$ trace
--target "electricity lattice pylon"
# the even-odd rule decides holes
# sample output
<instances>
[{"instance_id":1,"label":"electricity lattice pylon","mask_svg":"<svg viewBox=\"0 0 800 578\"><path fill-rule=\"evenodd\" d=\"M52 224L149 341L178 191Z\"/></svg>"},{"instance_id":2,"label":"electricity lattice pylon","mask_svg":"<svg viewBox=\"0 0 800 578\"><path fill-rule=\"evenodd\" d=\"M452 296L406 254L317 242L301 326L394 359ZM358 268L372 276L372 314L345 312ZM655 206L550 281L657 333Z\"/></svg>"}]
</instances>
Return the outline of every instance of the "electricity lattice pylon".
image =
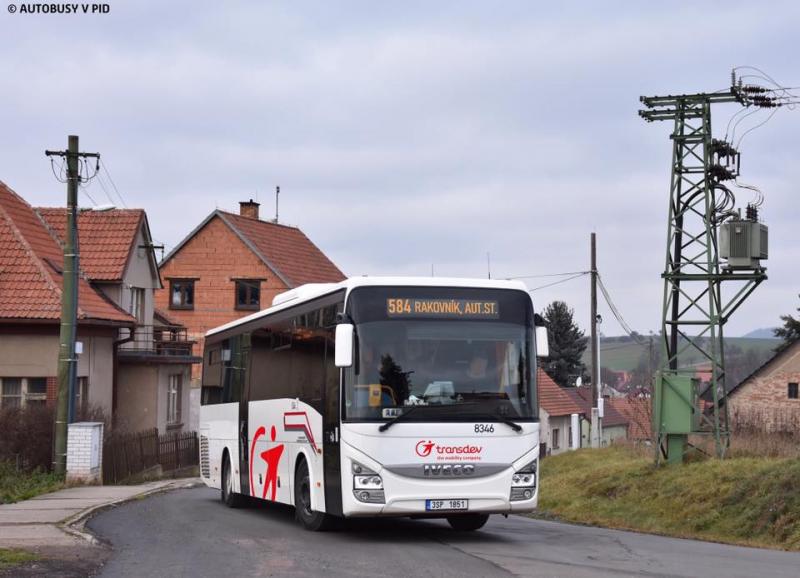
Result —
<instances>
[{"instance_id":1,"label":"electricity lattice pylon","mask_svg":"<svg viewBox=\"0 0 800 578\"><path fill-rule=\"evenodd\" d=\"M668 120L674 121L670 194L662 318L662 358L653 393L653 432L656 445L656 461L681 462L688 448L688 434L713 435L716 455L723 458L729 444L728 403L720 403L726 397L723 328L730 316L766 277L765 269L759 266L748 270L726 268L720 265L717 231L723 216L725 182L738 176L739 155L728 142L713 140L711 129L711 106L717 103L752 104L735 85L729 91L684 95L640 98L646 108L639 113L647 121ZM706 404L702 399L698 381L694 379L696 368L690 365L697 358L710 368L710 378L705 397L710 398ZM723 292L723 284L734 292Z\"/></svg>"}]
</instances>

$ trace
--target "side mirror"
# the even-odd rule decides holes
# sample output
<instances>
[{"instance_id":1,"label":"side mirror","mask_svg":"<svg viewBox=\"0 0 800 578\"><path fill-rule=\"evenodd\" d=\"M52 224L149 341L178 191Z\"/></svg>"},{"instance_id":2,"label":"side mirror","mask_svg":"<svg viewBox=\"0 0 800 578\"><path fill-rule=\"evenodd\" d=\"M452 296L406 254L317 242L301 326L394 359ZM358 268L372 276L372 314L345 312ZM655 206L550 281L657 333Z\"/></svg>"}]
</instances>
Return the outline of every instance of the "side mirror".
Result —
<instances>
[{"instance_id":1,"label":"side mirror","mask_svg":"<svg viewBox=\"0 0 800 578\"><path fill-rule=\"evenodd\" d=\"M354 333L354 325L343 323L336 326L335 339L335 363L336 367L349 367L353 365Z\"/></svg>"},{"instance_id":2,"label":"side mirror","mask_svg":"<svg viewBox=\"0 0 800 578\"><path fill-rule=\"evenodd\" d=\"M535 326L536 353L537 357L542 358L549 357L549 338L547 326Z\"/></svg>"}]
</instances>

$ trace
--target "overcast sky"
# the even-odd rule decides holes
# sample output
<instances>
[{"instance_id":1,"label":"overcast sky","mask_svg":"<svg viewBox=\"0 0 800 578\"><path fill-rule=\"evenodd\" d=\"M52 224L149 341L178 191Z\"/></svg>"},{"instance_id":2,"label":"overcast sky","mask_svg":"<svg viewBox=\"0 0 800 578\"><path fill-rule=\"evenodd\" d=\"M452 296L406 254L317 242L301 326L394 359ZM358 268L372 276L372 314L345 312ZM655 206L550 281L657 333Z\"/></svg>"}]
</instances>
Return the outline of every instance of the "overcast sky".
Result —
<instances>
[{"instance_id":1,"label":"overcast sky","mask_svg":"<svg viewBox=\"0 0 800 578\"><path fill-rule=\"evenodd\" d=\"M800 3L776 1L768 10L753 2L686 3L685 9L650 3L587 2L535 7L533 2L354 2L158 2L110 0L110 15L52 15L0 14L0 104L0 178L34 205L64 205L66 188L54 179L43 149L65 147L67 134L80 134L82 150L100 152L128 207L146 208L154 237L171 248L216 207L236 212L240 199L259 198L263 217L273 217L275 184L281 186L280 221L300 226L347 275L426 275L486 277L489 252L493 278L588 270L590 231L597 231L600 274L626 320L638 331L657 330L660 322L671 145L668 123L647 124L638 118L639 96L725 89L733 66L756 65L786 86L800 86L797 41ZM742 142L742 181L758 185L767 197L761 214L770 228L769 279L728 323L729 336L779 324L778 316L799 306L797 221L800 216L800 111L783 110ZM580 326L588 326L589 284L586 276L534 292L538 308L558 298L573 306ZM720 137L735 107L714 108L713 124ZM604 334L623 333L603 304ZM86 190L98 204L109 202L96 180ZM534 278L526 281L532 289L557 278ZM739 133L761 120L761 112L739 127ZM738 196L743 205L752 196L744 190ZM81 205L93 203L82 193Z\"/></svg>"}]
</instances>

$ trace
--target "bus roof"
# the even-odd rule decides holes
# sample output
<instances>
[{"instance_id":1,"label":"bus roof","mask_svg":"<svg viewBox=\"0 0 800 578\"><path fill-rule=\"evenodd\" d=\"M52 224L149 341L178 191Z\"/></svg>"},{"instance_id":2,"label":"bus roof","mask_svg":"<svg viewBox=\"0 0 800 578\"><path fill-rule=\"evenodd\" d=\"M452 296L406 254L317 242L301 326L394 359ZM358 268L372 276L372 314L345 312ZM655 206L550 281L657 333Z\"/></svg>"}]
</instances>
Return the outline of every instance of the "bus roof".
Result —
<instances>
[{"instance_id":1,"label":"bus roof","mask_svg":"<svg viewBox=\"0 0 800 578\"><path fill-rule=\"evenodd\" d=\"M244 317L207 331L206 337L231 329L243 324L253 321L298 304L339 291L344 290L348 293L355 288L369 286L418 286L441 287L461 287L495 289L509 289L527 291L526 285L522 281L462 278L428 277L372 277L365 276L349 278L339 283L318 283L306 284L279 294L274 297L272 306Z\"/></svg>"}]
</instances>

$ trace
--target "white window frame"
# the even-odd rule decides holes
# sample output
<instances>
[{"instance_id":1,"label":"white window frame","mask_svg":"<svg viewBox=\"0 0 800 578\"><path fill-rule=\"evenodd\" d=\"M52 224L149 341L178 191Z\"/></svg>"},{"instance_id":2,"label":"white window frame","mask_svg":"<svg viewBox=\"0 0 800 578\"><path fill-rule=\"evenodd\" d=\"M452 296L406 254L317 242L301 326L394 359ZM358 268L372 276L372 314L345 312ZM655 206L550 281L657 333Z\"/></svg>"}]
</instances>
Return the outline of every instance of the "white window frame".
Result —
<instances>
[{"instance_id":1,"label":"white window frame","mask_svg":"<svg viewBox=\"0 0 800 578\"><path fill-rule=\"evenodd\" d=\"M175 425L180 424L181 414L181 399L183 374L172 374L168 376L167 393L167 425Z\"/></svg>"},{"instance_id":2,"label":"white window frame","mask_svg":"<svg viewBox=\"0 0 800 578\"><path fill-rule=\"evenodd\" d=\"M557 450L560 449L560 428L551 428L551 445L553 450Z\"/></svg>"},{"instance_id":3,"label":"white window frame","mask_svg":"<svg viewBox=\"0 0 800 578\"><path fill-rule=\"evenodd\" d=\"M145 289L143 288L131 286L130 288L131 296L129 313L134 316L139 324L143 324L145 315Z\"/></svg>"},{"instance_id":4,"label":"white window frame","mask_svg":"<svg viewBox=\"0 0 800 578\"><path fill-rule=\"evenodd\" d=\"M78 376L76 380L75 399L75 405L76 411L83 411L87 409L88 405L88 398L89 380L88 376Z\"/></svg>"}]
</instances>

